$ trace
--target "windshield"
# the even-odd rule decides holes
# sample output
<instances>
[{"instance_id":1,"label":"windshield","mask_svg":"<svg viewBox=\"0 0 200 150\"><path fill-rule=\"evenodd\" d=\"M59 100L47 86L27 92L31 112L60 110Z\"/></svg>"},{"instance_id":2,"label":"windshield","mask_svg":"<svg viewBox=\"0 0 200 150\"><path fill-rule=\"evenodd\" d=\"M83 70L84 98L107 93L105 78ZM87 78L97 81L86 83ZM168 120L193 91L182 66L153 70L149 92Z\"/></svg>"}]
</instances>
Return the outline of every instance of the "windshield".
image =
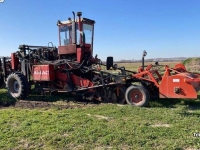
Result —
<instances>
[{"instance_id":1,"label":"windshield","mask_svg":"<svg viewBox=\"0 0 200 150\"><path fill-rule=\"evenodd\" d=\"M82 40L85 40L85 43L90 44L92 44L93 28L93 25L85 24L83 24L83 28L84 36L85 39Z\"/></svg>"},{"instance_id":2,"label":"windshield","mask_svg":"<svg viewBox=\"0 0 200 150\"><path fill-rule=\"evenodd\" d=\"M63 25L65 26L61 26L59 27L60 37L60 45L62 46L70 44L72 44L72 25ZM76 30L77 28L76 32L77 38L76 44L80 39L80 35L77 33L79 33L78 30L78 25L76 25Z\"/></svg>"},{"instance_id":3,"label":"windshield","mask_svg":"<svg viewBox=\"0 0 200 150\"><path fill-rule=\"evenodd\" d=\"M63 26L59 26L60 38L60 46L69 45L67 44L72 44L72 25L61 25ZM84 43L89 44L93 45L92 44L93 30L93 25L87 24L84 23L83 26L83 32L84 34L83 39ZM76 24L76 29L77 29L76 31L77 39L76 43L79 44L80 44L80 33L78 29L78 24Z\"/></svg>"},{"instance_id":4,"label":"windshield","mask_svg":"<svg viewBox=\"0 0 200 150\"><path fill-rule=\"evenodd\" d=\"M60 29L60 45L65 45L70 44L71 35L71 31L72 27L70 26L60 26L59 31Z\"/></svg>"}]
</instances>

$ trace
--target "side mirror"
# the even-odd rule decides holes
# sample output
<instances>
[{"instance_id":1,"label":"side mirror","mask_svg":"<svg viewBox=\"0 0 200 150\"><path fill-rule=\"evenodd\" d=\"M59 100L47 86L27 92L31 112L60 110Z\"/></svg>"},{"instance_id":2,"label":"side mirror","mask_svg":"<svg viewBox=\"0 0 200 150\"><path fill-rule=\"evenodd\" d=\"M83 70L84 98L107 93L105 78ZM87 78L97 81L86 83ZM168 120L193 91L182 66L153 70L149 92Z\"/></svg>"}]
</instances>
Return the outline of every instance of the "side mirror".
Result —
<instances>
[{"instance_id":1,"label":"side mirror","mask_svg":"<svg viewBox=\"0 0 200 150\"><path fill-rule=\"evenodd\" d=\"M113 68L113 57L107 57L106 66L107 70L109 70L112 66Z\"/></svg>"}]
</instances>

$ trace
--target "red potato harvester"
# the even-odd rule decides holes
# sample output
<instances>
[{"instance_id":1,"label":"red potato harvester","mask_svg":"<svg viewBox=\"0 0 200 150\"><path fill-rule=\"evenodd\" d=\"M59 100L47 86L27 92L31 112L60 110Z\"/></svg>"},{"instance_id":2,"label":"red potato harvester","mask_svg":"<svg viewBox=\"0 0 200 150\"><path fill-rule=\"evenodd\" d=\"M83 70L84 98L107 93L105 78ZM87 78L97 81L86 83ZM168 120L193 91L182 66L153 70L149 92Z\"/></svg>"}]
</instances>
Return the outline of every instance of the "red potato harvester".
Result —
<instances>
[{"instance_id":1,"label":"red potato harvester","mask_svg":"<svg viewBox=\"0 0 200 150\"><path fill-rule=\"evenodd\" d=\"M73 11L73 19L70 18L66 21L60 21L59 19L57 23L59 36L59 45L57 49L51 42L46 46L19 45L19 51L12 53L10 58L2 57L0 63L0 86L5 83L9 94L13 97L19 99L27 99L29 93L33 90L40 93L53 92L71 93L85 99L116 103L127 103L133 106L145 106L148 104L149 100L155 97L164 98L179 98L196 99L200 81L200 75L195 73L188 72L185 68L183 64L178 64L173 68L169 68L168 66L152 65L144 66L144 57L148 54L144 51L142 59L142 67L139 68L137 72L126 70L125 67L118 67L115 63L113 66L113 57L108 57L105 65L97 57L97 55L93 58L93 47L94 27L95 21L87 18L81 18L82 14L81 12L77 12L78 19L75 18L75 14ZM109 72L110 69L118 70L120 74L114 74ZM102 70L100 66L106 66L107 70ZM164 71L160 70L164 67Z\"/></svg>"}]
</instances>

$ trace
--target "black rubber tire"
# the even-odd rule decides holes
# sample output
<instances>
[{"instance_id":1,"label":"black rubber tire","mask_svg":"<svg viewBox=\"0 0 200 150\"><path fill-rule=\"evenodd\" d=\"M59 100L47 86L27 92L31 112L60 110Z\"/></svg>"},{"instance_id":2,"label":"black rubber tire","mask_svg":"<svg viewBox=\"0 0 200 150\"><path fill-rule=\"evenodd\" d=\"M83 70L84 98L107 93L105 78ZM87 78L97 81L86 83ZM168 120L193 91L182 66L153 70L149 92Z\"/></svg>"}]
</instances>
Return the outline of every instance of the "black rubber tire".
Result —
<instances>
[{"instance_id":1,"label":"black rubber tire","mask_svg":"<svg viewBox=\"0 0 200 150\"><path fill-rule=\"evenodd\" d=\"M5 85L3 75L0 71L0 88L5 87ZM0 61L1 61L1 60L0 59Z\"/></svg>"},{"instance_id":2,"label":"black rubber tire","mask_svg":"<svg viewBox=\"0 0 200 150\"><path fill-rule=\"evenodd\" d=\"M131 105L134 106L143 107L148 105L150 99L150 95L148 91L145 87L141 86L132 86L134 85L131 86L127 89L125 94L126 102ZM134 99L134 100L132 99L133 97ZM134 92L136 93L133 93ZM132 95L133 94L135 95Z\"/></svg>"},{"instance_id":3,"label":"black rubber tire","mask_svg":"<svg viewBox=\"0 0 200 150\"><path fill-rule=\"evenodd\" d=\"M124 87L119 87L119 96L117 96L117 88L116 90L117 87L113 89L113 91L116 95L117 99L117 102L116 103L120 104L124 104L126 100L125 97L126 88Z\"/></svg>"},{"instance_id":4,"label":"black rubber tire","mask_svg":"<svg viewBox=\"0 0 200 150\"><path fill-rule=\"evenodd\" d=\"M25 76L21 73L13 73L11 74L7 77L6 86L7 89L9 94L14 98L19 99L25 99L28 95L29 88L27 80Z\"/></svg>"}]
</instances>

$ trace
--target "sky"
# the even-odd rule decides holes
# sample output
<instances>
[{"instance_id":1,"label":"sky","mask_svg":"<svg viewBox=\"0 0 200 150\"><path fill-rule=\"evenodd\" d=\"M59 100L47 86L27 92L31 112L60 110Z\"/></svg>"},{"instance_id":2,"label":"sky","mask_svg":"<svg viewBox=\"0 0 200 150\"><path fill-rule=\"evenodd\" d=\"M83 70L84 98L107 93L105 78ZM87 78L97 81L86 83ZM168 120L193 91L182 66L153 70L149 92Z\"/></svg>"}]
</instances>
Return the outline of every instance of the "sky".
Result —
<instances>
[{"instance_id":1,"label":"sky","mask_svg":"<svg viewBox=\"0 0 200 150\"><path fill-rule=\"evenodd\" d=\"M146 58L151 58L186 57L200 57L200 0L54 0L56 1L50 0L6 0L2 3L0 3L0 56L10 56L10 53L18 51L18 46L22 44L31 45L47 46L49 42L53 42L54 46L58 46L58 28L56 24L58 20L64 21L71 17L72 19L72 11L76 12L81 11L83 17L95 20L94 44L93 55L98 54L98 57L102 60L106 60L106 56L113 56L115 61L118 60L136 60L141 59L143 50L147 50L147 54Z\"/></svg>"}]
</instances>

